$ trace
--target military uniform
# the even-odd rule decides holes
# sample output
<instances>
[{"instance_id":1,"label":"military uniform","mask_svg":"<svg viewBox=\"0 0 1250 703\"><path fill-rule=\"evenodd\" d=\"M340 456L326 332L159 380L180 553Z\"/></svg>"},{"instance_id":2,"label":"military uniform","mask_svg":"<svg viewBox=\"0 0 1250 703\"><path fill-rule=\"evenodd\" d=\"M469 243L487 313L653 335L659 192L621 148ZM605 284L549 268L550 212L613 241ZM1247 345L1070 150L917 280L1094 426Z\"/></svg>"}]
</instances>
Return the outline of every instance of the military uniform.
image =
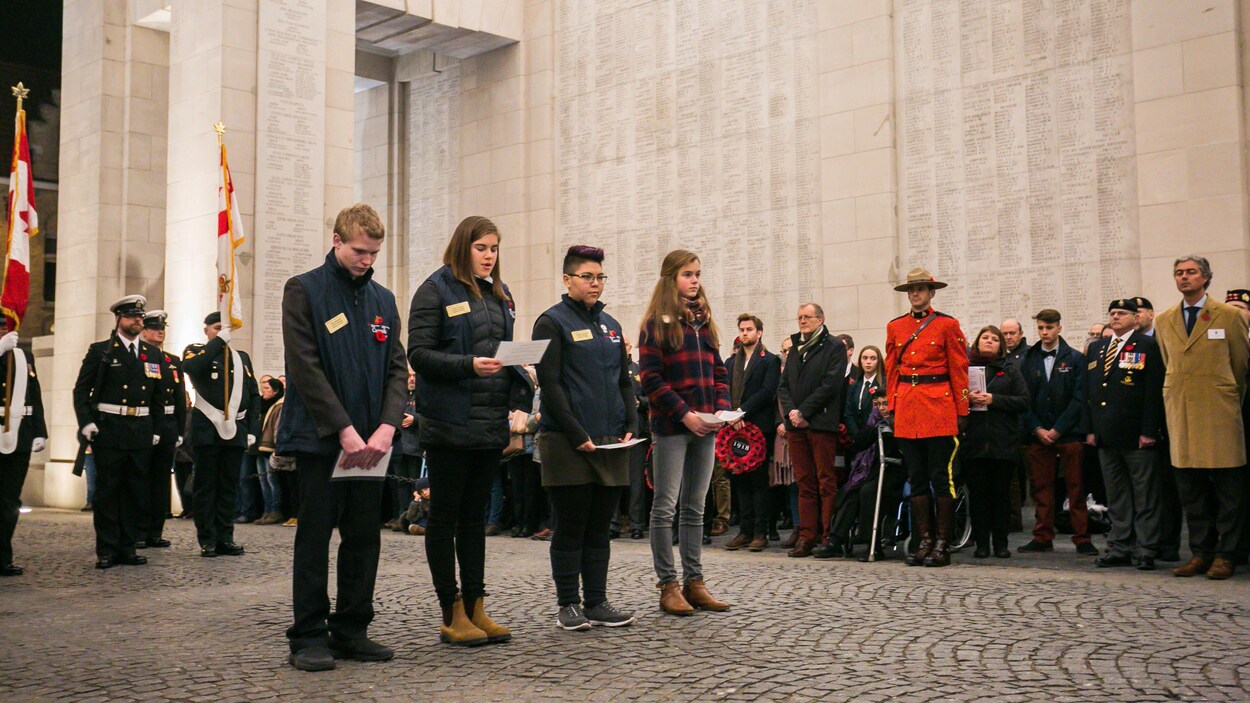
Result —
<instances>
[{"instance_id":1,"label":"military uniform","mask_svg":"<svg viewBox=\"0 0 1250 703\"><path fill-rule=\"evenodd\" d=\"M969 415L968 366L967 343L956 318L929 308L921 312L911 312L888 323L885 355L887 396L894 423L894 432L911 487L912 515L922 539L917 552L908 558L909 565L944 565L949 562L949 549L954 523L954 503L956 494L954 474L959 443L959 418ZM895 289L904 292L913 286L929 286L935 290L947 286L922 269L916 269L908 273L908 281ZM930 487L937 520L937 543L933 541ZM941 551L943 557L931 564L924 557L937 557Z\"/></svg>"},{"instance_id":2,"label":"military uniform","mask_svg":"<svg viewBox=\"0 0 1250 703\"><path fill-rule=\"evenodd\" d=\"M181 442L187 412L185 385L178 355L165 351L160 355L161 377L158 383L160 400L163 406L154 423L160 442L152 449L148 474L148 512L138 547L168 547L170 542L162 537L165 521L171 505L170 479L176 448ZM167 324L165 311L157 310L148 312L145 316L144 329L164 329Z\"/></svg>"},{"instance_id":3,"label":"military uniform","mask_svg":"<svg viewBox=\"0 0 1250 703\"><path fill-rule=\"evenodd\" d=\"M15 530L21 505L20 495L28 469L32 451L41 451L46 443L47 432L39 382L33 358L29 352L15 348L0 356L0 369L9 370L10 358L14 361L11 374L0 372L0 397L7 396L10 378L15 384L9 410L10 422L8 431L0 435L0 576L19 575L23 569L14 565L11 540ZM24 373L25 384L16 383L19 373ZM24 397L18 397L20 384L25 386ZM0 417L6 411L0 406ZM0 433L4 424L0 419ZM19 354L25 365L18 361Z\"/></svg>"},{"instance_id":4,"label":"military uniform","mask_svg":"<svg viewBox=\"0 0 1250 703\"><path fill-rule=\"evenodd\" d=\"M240 470L249 435L259 436L260 418L260 397L250 358L245 352L238 352L238 362L222 338L217 337L205 343L188 345L183 355L182 368L198 396L192 411L190 437L185 439L191 444L195 470L193 485L194 518L202 556L239 555L243 549L233 542L233 516ZM229 399L236 389L236 384L240 384L238 405L227 420L224 415ZM213 325L221 318L215 313L206 319L206 325ZM209 415L219 420L216 425Z\"/></svg>"},{"instance_id":5,"label":"military uniform","mask_svg":"<svg viewBox=\"0 0 1250 703\"><path fill-rule=\"evenodd\" d=\"M98 568L110 568L114 563L143 564L147 560L134 553L136 539L140 538L146 513L148 466L156 432L154 420L163 410L159 394L162 351L136 337L132 341L116 331L109 338L92 344L85 355L73 392L75 411L81 435L91 444L97 471L97 480L93 514ZM127 296L110 307L118 318L142 316L146 301L140 296Z\"/></svg>"}]
</instances>

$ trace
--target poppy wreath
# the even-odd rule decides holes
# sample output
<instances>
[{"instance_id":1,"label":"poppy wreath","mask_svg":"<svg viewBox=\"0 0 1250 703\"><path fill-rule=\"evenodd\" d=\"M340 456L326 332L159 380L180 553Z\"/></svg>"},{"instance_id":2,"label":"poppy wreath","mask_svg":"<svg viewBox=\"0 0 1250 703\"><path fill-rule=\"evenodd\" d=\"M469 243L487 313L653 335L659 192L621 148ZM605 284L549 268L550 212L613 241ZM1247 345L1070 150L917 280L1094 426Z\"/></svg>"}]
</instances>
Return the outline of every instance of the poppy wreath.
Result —
<instances>
[{"instance_id":1,"label":"poppy wreath","mask_svg":"<svg viewBox=\"0 0 1250 703\"><path fill-rule=\"evenodd\" d=\"M758 427L751 423L745 421L740 428L735 429L728 425L722 428L717 434L715 445L715 456L727 473L737 475L749 472L759 467L765 459L766 445L764 436Z\"/></svg>"}]
</instances>

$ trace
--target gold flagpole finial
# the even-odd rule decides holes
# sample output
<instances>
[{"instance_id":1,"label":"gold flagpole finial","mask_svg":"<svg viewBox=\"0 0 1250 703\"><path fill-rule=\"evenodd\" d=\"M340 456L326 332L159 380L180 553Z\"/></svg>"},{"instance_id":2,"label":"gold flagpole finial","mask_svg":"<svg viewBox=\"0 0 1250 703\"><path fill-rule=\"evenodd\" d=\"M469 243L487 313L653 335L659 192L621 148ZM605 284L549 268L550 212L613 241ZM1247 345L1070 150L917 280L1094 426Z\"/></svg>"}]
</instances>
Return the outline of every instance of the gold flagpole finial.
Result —
<instances>
[{"instance_id":1,"label":"gold flagpole finial","mask_svg":"<svg viewBox=\"0 0 1250 703\"><path fill-rule=\"evenodd\" d=\"M21 81L15 86L11 87L11 92L17 99L17 109L21 111L23 101L28 97L29 91Z\"/></svg>"},{"instance_id":2,"label":"gold flagpole finial","mask_svg":"<svg viewBox=\"0 0 1250 703\"><path fill-rule=\"evenodd\" d=\"M226 130L225 124L218 120L213 126L220 144L223 136Z\"/></svg>"}]
</instances>

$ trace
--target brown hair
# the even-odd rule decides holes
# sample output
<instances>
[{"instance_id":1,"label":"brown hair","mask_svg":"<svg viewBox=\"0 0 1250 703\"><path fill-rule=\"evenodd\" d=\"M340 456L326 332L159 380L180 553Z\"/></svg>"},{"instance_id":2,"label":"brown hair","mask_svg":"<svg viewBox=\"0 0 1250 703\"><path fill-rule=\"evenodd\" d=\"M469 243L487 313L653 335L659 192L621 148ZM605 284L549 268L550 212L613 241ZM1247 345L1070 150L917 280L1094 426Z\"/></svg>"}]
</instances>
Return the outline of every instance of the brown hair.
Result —
<instances>
[{"instance_id":1,"label":"brown hair","mask_svg":"<svg viewBox=\"0 0 1250 703\"><path fill-rule=\"evenodd\" d=\"M443 257L443 264L449 266L455 279L464 285L472 297L477 298L481 297L472 268L472 244L485 236L493 234L502 239L494 223L485 217L477 216L468 216L456 228L448 244ZM497 256L494 268L491 273L493 281L491 285L492 295L505 302L509 299L504 291L499 258Z\"/></svg>"},{"instance_id":2,"label":"brown hair","mask_svg":"<svg viewBox=\"0 0 1250 703\"><path fill-rule=\"evenodd\" d=\"M755 327L758 332L763 332L764 326L761 320L757 316L747 313L743 313L738 316L737 321L739 325L743 322L748 321L752 321Z\"/></svg>"},{"instance_id":3,"label":"brown hair","mask_svg":"<svg viewBox=\"0 0 1250 703\"><path fill-rule=\"evenodd\" d=\"M340 211L335 220L333 231L344 242L350 242L358 232L362 232L372 239L377 240L383 239L385 235L385 228L377 212L369 205L365 203L356 203Z\"/></svg>"},{"instance_id":4,"label":"brown hair","mask_svg":"<svg viewBox=\"0 0 1250 703\"><path fill-rule=\"evenodd\" d=\"M973 342L973 348L975 352L980 353L979 344L980 338L987 332L991 332L997 339L999 343L999 348L996 358L1001 359L1005 358L1006 352L1006 344L1005 339L1000 329L993 325L985 325L977 334Z\"/></svg>"},{"instance_id":5,"label":"brown hair","mask_svg":"<svg viewBox=\"0 0 1250 703\"><path fill-rule=\"evenodd\" d=\"M1046 308L1040 311L1033 317L1034 320L1049 324L1059 324L1061 321L1061 315L1058 310ZM1001 331L999 333L1001 336Z\"/></svg>"},{"instance_id":6,"label":"brown hair","mask_svg":"<svg viewBox=\"0 0 1250 703\"><path fill-rule=\"evenodd\" d=\"M643 316L644 327L649 321L655 328L660 346L673 351L681 347L684 334L682 326L687 314L686 307L677 290L676 279L681 269L700 260L695 253L685 250L675 250L668 253L662 262L660 276ZM703 307L706 315L706 321L711 343L719 349L719 336L704 286L700 285L696 299Z\"/></svg>"},{"instance_id":7,"label":"brown hair","mask_svg":"<svg viewBox=\"0 0 1250 703\"><path fill-rule=\"evenodd\" d=\"M875 352L877 356L877 373L881 374L884 370L884 356L880 349L873 345L865 345L860 351L857 357L857 366L862 367L862 357L865 352L871 350Z\"/></svg>"}]
</instances>

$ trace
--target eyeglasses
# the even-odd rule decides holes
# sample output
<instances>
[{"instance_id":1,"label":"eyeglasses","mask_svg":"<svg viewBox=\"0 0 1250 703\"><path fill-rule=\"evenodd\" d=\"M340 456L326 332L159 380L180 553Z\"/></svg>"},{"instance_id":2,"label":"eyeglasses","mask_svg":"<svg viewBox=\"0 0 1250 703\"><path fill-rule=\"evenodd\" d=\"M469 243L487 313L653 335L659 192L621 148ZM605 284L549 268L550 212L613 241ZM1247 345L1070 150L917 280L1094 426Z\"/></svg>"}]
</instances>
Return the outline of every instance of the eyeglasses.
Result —
<instances>
[{"instance_id":1,"label":"eyeglasses","mask_svg":"<svg viewBox=\"0 0 1250 703\"><path fill-rule=\"evenodd\" d=\"M813 315L800 315L796 318L798 322L802 322L806 320L811 320L820 319L819 316Z\"/></svg>"},{"instance_id":2,"label":"eyeglasses","mask_svg":"<svg viewBox=\"0 0 1250 703\"><path fill-rule=\"evenodd\" d=\"M605 274L598 274L598 275L587 273L583 273L579 274L574 274L573 276L580 279L587 284L594 282L598 282L602 285L608 280L608 276Z\"/></svg>"}]
</instances>

